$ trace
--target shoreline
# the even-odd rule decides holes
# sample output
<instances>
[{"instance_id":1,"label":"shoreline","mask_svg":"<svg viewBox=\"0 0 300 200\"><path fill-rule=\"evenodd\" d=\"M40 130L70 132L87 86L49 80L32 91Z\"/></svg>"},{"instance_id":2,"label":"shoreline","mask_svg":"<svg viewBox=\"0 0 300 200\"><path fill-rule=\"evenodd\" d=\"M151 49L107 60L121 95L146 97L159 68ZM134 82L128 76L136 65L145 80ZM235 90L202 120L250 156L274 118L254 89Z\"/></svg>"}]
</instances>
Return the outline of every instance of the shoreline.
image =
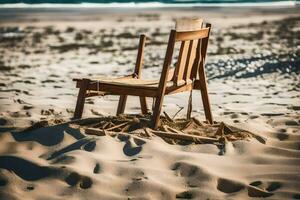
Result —
<instances>
[{"instance_id":1,"label":"shoreline","mask_svg":"<svg viewBox=\"0 0 300 200\"><path fill-rule=\"evenodd\" d=\"M217 23L222 18L231 18L231 20L226 22L226 26L230 24L234 25L240 23L240 19L255 23L266 20L270 20L279 19L283 17L287 17L298 16L299 6L293 6L291 7L185 7L181 8L177 7L163 8L137 8L139 9L131 8L103 8L99 7L91 8L87 7L61 8L57 7L53 8L0 8L0 25L24 25L34 23L34 24L51 22L65 23L74 22L76 25L78 21L83 21L89 23L99 23L103 17L107 20L125 17L125 18L137 16L148 16L150 17L161 16L168 19L168 15L176 16L176 18L185 17L193 17L198 16L201 12L201 17L211 21L211 23L216 23L217 26L224 27L223 23Z\"/></svg>"},{"instance_id":2,"label":"shoreline","mask_svg":"<svg viewBox=\"0 0 300 200\"><path fill-rule=\"evenodd\" d=\"M199 8L222 7L291 7L299 5L299 2L292 0L288 1L264 2L243 2L221 3L185 3L181 2L175 3L148 2L138 3L140 2L135 2L119 3L115 2L109 3L92 3L88 2L72 3L16 3L0 4L0 9L3 8L127 8L125 9L132 8L157 8L196 8L201 7Z\"/></svg>"}]
</instances>

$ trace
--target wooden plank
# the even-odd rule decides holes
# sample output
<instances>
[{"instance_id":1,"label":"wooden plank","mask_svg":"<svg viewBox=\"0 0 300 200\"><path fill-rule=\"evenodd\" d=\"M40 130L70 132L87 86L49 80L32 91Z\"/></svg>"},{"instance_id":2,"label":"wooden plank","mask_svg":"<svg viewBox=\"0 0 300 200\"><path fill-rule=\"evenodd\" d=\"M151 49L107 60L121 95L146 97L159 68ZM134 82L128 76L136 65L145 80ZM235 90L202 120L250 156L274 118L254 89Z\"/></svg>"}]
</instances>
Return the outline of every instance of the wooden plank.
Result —
<instances>
[{"instance_id":1,"label":"wooden plank","mask_svg":"<svg viewBox=\"0 0 300 200\"><path fill-rule=\"evenodd\" d=\"M209 28L203 28L203 29L196 31L177 32L176 35L176 42L179 41L185 41L194 40L198 39L207 38L209 34Z\"/></svg>"},{"instance_id":2,"label":"wooden plank","mask_svg":"<svg viewBox=\"0 0 300 200\"><path fill-rule=\"evenodd\" d=\"M191 73L193 65L195 61L196 56L196 52L198 40L192 40L191 39L189 48L188 52L186 64L184 76L184 80L191 79Z\"/></svg>"},{"instance_id":3,"label":"wooden plank","mask_svg":"<svg viewBox=\"0 0 300 200\"><path fill-rule=\"evenodd\" d=\"M218 139L214 138L207 137L203 136L193 135L181 133L182 134L176 133L174 133L162 131L150 130L148 128L148 131L160 137L166 137L171 139L175 139L188 141L202 143L211 143L218 142Z\"/></svg>"},{"instance_id":4,"label":"wooden plank","mask_svg":"<svg viewBox=\"0 0 300 200\"><path fill-rule=\"evenodd\" d=\"M97 128L87 128L83 131L85 131L85 134L89 135L104 136L106 135L104 131Z\"/></svg>"},{"instance_id":5,"label":"wooden plank","mask_svg":"<svg viewBox=\"0 0 300 200\"><path fill-rule=\"evenodd\" d=\"M183 41L181 44L181 46L179 54L177 63L174 74L175 79L174 82L178 85L183 79L183 77L185 69L187 57L190 41Z\"/></svg>"},{"instance_id":6,"label":"wooden plank","mask_svg":"<svg viewBox=\"0 0 300 200\"><path fill-rule=\"evenodd\" d=\"M195 55L195 59L193 64L191 73L190 78L191 80L195 80L197 78L197 74L199 66L199 64L201 56L201 40L200 38L197 42L196 52Z\"/></svg>"}]
</instances>

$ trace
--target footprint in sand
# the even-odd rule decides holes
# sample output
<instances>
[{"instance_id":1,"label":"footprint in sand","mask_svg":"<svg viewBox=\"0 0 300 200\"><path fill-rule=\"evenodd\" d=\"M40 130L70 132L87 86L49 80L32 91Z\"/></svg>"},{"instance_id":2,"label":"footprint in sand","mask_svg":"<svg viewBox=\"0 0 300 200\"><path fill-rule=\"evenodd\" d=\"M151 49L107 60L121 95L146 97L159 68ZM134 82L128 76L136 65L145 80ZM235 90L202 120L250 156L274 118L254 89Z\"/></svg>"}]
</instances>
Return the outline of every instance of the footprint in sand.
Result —
<instances>
[{"instance_id":1,"label":"footprint in sand","mask_svg":"<svg viewBox=\"0 0 300 200\"><path fill-rule=\"evenodd\" d=\"M79 186L83 189L87 189L91 187L92 186L92 182L91 178L87 177L82 177L81 181Z\"/></svg>"},{"instance_id":2,"label":"footprint in sand","mask_svg":"<svg viewBox=\"0 0 300 200\"><path fill-rule=\"evenodd\" d=\"M251 197L268 197L273 195L274 194L270 192L273 192L278 189L282 186L281 183L277 182L272 182L264 183L261 181L255 181L249 184L251 186L248 189L248 195Z\"/></svg>"},{"instance_id":3,"label":"footprint in sand","mask_svg":"<svg viewBox=\"0 0 300 200\"><path fill-rule=\"evenodd\" d=\"M122 135L120 134L116 137L121 141L122 141L126 142L123 148L123 151L126 156L133 156L139 154L142 150L142 145L145 144L145 141L141 140L142 139L133 138L127 135Z\"/></svg>"},{"instance_id":4,"label":"footprint in sand","mask_svg":"<svg viewBox=\"0 0 300 200\"><path fill-rule=\"evenodd\" d=\"M25 188L29 191L30 191L34 190L34 186L32 185L30 185Z\"/></svg>"},{"instance_id":5,"label":"footprint in sand","mask_svg":"<svg viewBox=\"0 0 300 200\"><path fill-rule=\"evenodd\" d=\"M218 180L217 189L222 192L227 193L233 193L238 192L246 187L241 183L231 180L220 178Z\"/></svg>"},{"instance_id":6,"label":"footprint in sand","mask_svg":"<svg viewBox=\"0 0 300 200\"><path fill-rule=\"evenodd\" d=\"M191 191L186 191L176 194L176 198L179 199L192 199L193 197L193 195Z\"/></svg>"},{"instance_id":7,"label":"footprint in sand","mask_svg":"<svg viewBox=\"0 0 300 200\"><path fill-rule=\"evenodd\" d=\"M250 186L252 187L248 187L248 196L251 197L262 198L269 197L273 195L273 193L268 192L256 187Z\"/></svg>"},{"instance_id":8,"label":"footprint in sand","mask_svg":"<svg viewBox=\"0 0 300 200\"><path fill-rule=\"evenodd\" d=\"M285 124L288 126L299 126L299 123L296 121L292 120L288 120L288 122L287 120Z\"/></svg>"},{"instance_id":9,"label":"footprint in sand","mask_svg":"<svg viewBox=\"0 0 300 200\"><path fill-rule=\"evenodd\" d=\"M266 189L267 191L272 192L278 189L282 186L281 183L277 182L271 182L267 188Z\"/></svg>"},{"instance_id":10,"label":"footprint in sand","mask_svg":"<svg viewBox=\"0 0 300 200\"><path fill-rule=\"evenodd\" d=\"M255 181L249 184L249 185L257 187L258 186L262 185L262 182L260 181Z\"/></svg>"},{"instance_id":11,"label":"footprint in sand","mask_svg":"<svg viewBox=\"0 0 300 200\"><path fill-rule=\"evenodd\" d=\"M8 183L7 177L6 179L5 177L0 171L0 187L3 186L7 185Z\"/></svg>"},{"instance_id":12,"label":"footprint in sand","mask_svg":"<svg viewBox=\"0 0 300 200\"><path fill-rule=\"evenodd\" d=\"M225 179L221 178L219 178L217 188L220 191L229 194L238 192L246 188L248 189L248 196L250 197L263 198L268 197L273 195L273 193L272 192L280 188L281 186L281 184L277 182L272 182L265 184L262 181L255 181L249 184L249 186L247 186L242 183L232 180ZM263 188L264 184L266 187L267 188Z\"/></svg>"},{"instance_id":13,"label":"footprint in sand","mask_svg":"<svg viewBox=\"0 0 300 200\"><path fill-rule=\"evenodd\" d=\"M70 175L65 178L66 183L70 185L70 186L74 186L78 184L76 183L78 183L80 179L80 175L78 173L74 172L73 171Z\"/></svg>"},{"instance_id":14,"label":"footprint in sand","mask_svg":"<svg viewBox=\"0 0 300 200\"><path fill-rule=\"evenodd\" d=\"M94 168L93 173L98 174L100 171L101 170L100 165L101 164L97 163Z\"/></svg>"},{"instance_id":15,"label":"footprint in sand","mask_svg":"<svg viewBox=\"0 0 300 200\"><path fill-rule=\"evenodd\" d=\"M129 140L128 140L124 146L123 149L124 154L127 156L132 156L136 155L141 152L142 148L142 146L138 146L133 142Z\"/></svg>"},{"instance_id":16,"label":"footprint in sand","mask_svg":"<svg viewBox=\"0 0 300 200\"><path fill-rule=\"evenodd\" d=\"M0 118L0 125L2 126L7 124L8 122L8 120L4 118Z\"/></svg>"},{"instance_id":17,"label":"footprint in sand","mask_svg":"<svg viewBox=\"0 0 300 200\"><path fill-rule=\"evenodd\" d=\"M277 138L281 141L288 139L289 135L286 133L279 132L278 134L277 132Z\"/></svg>"},{"instance_id":18,"label":"footprint in sand","mask_svg":"<svg viewBox=\"0 0 300 200\"><path fill-rule=\"evenodd\" d=\"M65 179L66 183L71 186L75 186L79 183L80 188L85 189L87 189L91 187L93 182L92 182L91 178L90 178L86 176L82 176L76 172L73 172L69 174Z\"/></svg>"}]
</instances>

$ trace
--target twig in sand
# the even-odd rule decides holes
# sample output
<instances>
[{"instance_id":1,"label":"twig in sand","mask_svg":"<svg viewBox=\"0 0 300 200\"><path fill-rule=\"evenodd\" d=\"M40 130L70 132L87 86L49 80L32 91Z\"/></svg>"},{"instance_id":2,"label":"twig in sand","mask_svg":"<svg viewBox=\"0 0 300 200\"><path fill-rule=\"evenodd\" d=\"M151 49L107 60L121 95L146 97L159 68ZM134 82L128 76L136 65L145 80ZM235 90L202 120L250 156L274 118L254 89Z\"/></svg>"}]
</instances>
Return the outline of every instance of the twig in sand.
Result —
<instances>
[{"instance_id":1,"label":"twig in sand","mask_svg":"<svg viewBox=\"0 0 300 200\"><path fill-rule=\"evenodd\" d=\"M180 108L175 114L172 118L173 120L177 115L184 107L180 107Z\"/></svg>"},{"instance_id":2,"label":"twig in sand","mask_svg":"<svg viewBox=\"0 0 300 200\"><path fill-rule=\"evenodd\" d=\"M176 133L178 134L182 134L183 132L173 128L167 125L163 125L162 128L165 130L163 131Z\"/></svg>"},{"instance_id":3,"label":"twig in sand","mask_svg":"<svg viewBox=\"0 0 300 200\"><path fill-rule=\"evenodd\" d=\"M201 121L194 117L191 119L199 126L204 126L204 125Z\"/></svg>"},{"instance_id":4,"label":"twig in sand","mask_svg":"<svg viewBox=\"0 0 300 200\"><path fill-rule=\"evenodd\" d=\"M127 129L129 129L131 125L129 124L128 124L122 128L120 132L125 132L129 130Z\"/></svg>"},{"instance_id":5,"label":"twig in sand","mask_svg":"<svg viewBox=\"0 0 300 200\"><path fill-rule=\"evenodd\" d=\"M174 122L172 118L164 111L163 113L168 121L170 122Z\"/></svg>"},{"instance_id":6,"label":"twig in sand","mask_svg":"<svg viewBox=\"0 0 300 200\"><path fill-rule=\"evenodd\" d=\"M144 128L144 130L145 134L149 137L152 137L153 133L152 135L151 130L150 128Z\"/></svg>"},{"instance_id":7,"label":"twig in sand","mask_svg":"<svg viewBox=\"0 0 300 200\"><path fill-rule=\"evenodd\" d=\"M126 122L122 123L118 125L116 125L112 127L105 129L106 131L110 131L115 129L118 128L119 128L126 125L130 123L131 122Z\"/></svg>"}]
</instances>

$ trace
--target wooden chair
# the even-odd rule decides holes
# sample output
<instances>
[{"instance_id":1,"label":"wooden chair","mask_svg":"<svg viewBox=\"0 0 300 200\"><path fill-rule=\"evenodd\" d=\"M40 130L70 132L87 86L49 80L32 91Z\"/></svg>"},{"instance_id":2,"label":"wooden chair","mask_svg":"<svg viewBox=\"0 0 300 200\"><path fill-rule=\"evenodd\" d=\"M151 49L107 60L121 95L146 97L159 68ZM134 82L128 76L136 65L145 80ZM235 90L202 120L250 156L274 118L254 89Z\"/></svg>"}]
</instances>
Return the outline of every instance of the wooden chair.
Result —
<instances>
[{"instance_id":1,"label":"wooden chair","mask_svg":"<svg viewBox=\"0 0 300 200\"><path fill-rule=\"evenodd\" d=\"M127 95L139 96L141 106L141 110L143 114L148 112L146 97L151 97L155 98L155 102L152 119L153 128L157 128L159 124L159 119L163 102L164 96L181 92L194 90L192 89L200 90L206 118L209 123L213 123L213 119L209 99L204 65L210 32L211 24L206 24L206 27L195 31L191 31L179 32L175 30L171 30L160 80L146 80L140 79L143 62L144 50L146 39L146 35L141 35L139 45L135 69L133 74L122 77L110 79L89 78L77 79L73 79L76 83L76 87L79 88L79 92L75 111L74 118L81 118L84 106L85 98L93 96L104 95L120 95L117 111L117 115L122 114L124 111L127 98ZM176 42L181 42L177 63L174 69L170 70L173 54L174 47Z\"/></svg>"}]
</instances>

